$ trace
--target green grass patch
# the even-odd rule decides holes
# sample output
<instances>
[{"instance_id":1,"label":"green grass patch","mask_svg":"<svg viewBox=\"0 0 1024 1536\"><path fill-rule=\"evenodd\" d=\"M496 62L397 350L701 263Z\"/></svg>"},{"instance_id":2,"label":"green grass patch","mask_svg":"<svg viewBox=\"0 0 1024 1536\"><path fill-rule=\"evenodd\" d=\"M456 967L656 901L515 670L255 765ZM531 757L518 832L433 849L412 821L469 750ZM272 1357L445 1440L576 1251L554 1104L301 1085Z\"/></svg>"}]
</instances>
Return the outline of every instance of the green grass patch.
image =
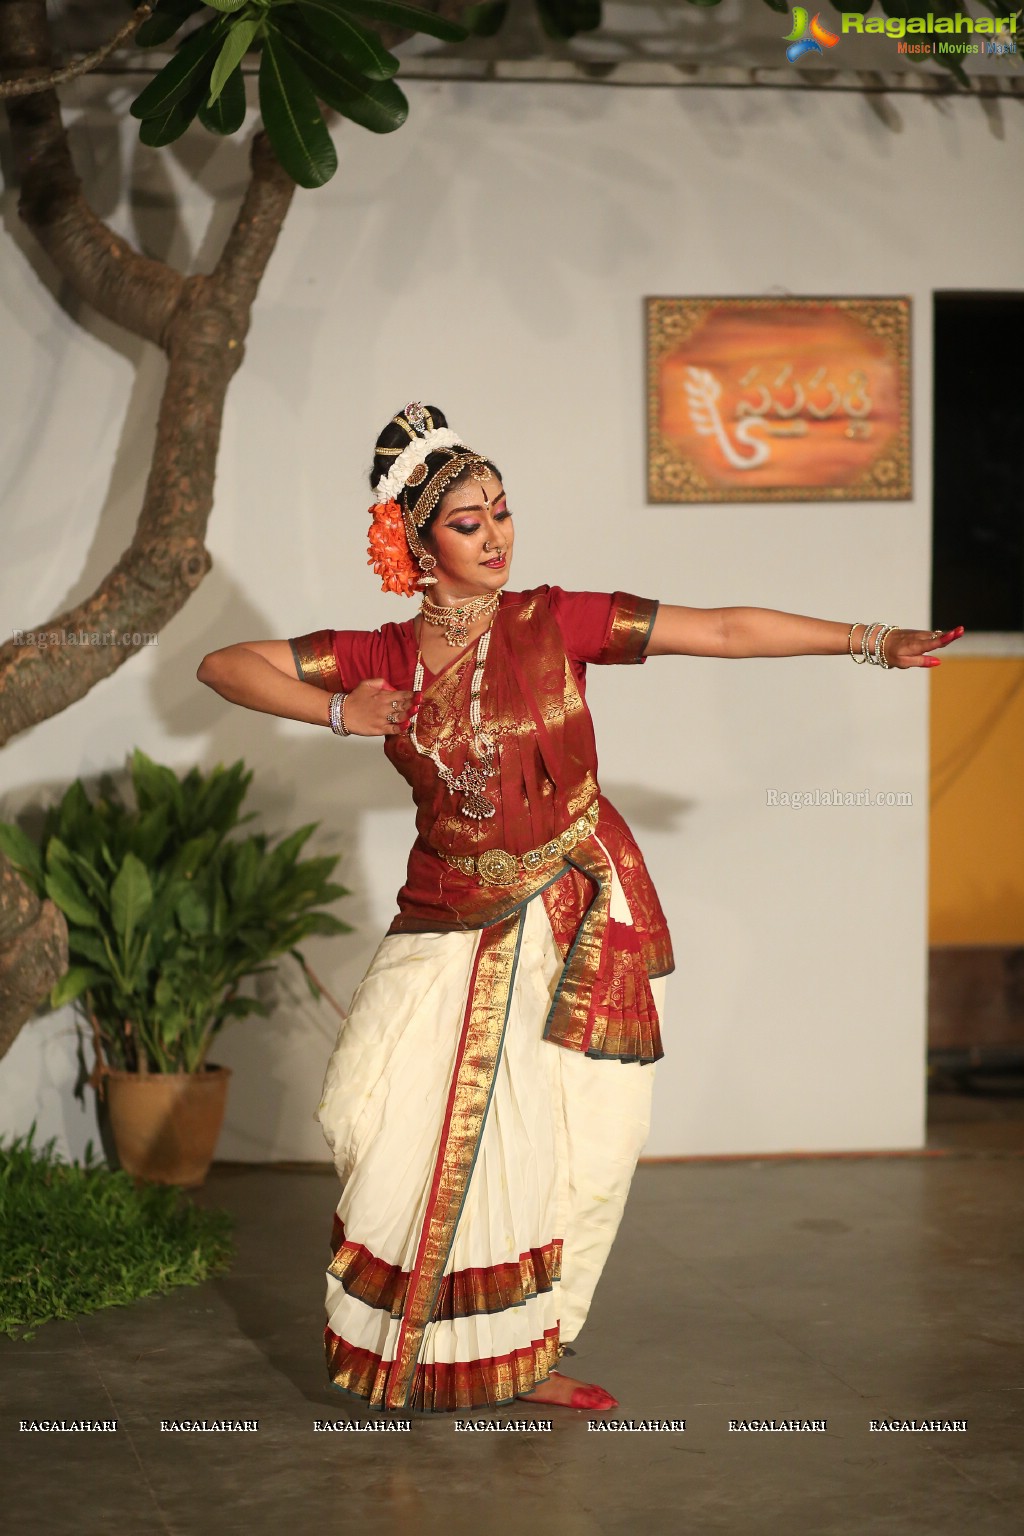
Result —
<instances>
[{"instance_id":1,"label":"green grass patch","mask_svg":"<svg viewBox=\"0 0 1024 1536\"><path fill-rule=\"evenodd\" d=\"M227 1211L198 1209L180 1187L148 1184L137 1187L129 1174L93 1160L93 1143L88 1142L83 1163L61 1161L54 1152L56 1137L41 1148L34 1147L35 1121L26 1135L0 1147L0 1332L27 1340L47 1321L72 1318L166 1292L183 1285L198 1285L229 1266L234 1256L233 1218Z\"/></svg>"}]
</instances>

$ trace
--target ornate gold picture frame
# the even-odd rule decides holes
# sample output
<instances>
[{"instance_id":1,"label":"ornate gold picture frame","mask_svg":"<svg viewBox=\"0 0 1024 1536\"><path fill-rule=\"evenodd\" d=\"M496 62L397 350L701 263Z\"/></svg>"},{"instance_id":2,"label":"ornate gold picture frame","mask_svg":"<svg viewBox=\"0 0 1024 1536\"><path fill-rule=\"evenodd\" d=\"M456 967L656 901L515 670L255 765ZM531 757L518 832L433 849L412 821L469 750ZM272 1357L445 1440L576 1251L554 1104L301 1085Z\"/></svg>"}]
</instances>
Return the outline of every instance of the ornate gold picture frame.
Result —
<instances>
[{"instance_id":1,"label":"ornate gold picture frame","mask_svg":"<svg viewBox=\"0 0 1024 1536\"><path fill-rule=\"evenodd\" d=\"M910 297L816 298L650 297L645 300L647 365L647 500L659 503L831 500L907 500L911 498L909 341L911 305Z\"/></svg>"}]
</instances>

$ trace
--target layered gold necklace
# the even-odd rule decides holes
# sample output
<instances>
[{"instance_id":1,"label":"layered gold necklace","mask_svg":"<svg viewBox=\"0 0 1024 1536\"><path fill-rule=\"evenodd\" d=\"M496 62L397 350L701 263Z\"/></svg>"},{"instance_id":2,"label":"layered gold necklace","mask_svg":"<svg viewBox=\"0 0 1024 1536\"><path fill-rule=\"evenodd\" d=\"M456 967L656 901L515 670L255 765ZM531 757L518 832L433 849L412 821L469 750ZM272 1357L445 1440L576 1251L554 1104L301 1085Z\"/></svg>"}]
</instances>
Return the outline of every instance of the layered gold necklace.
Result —
<instances>
[{"instance_id":1,"label":"layered gold necklace","mask_svg":"<svg viewBox=\"0 0 1024 1536\"><path fill-rule=\"evenodd\" d=\"M413 694L408 736L418 754L432 759L440 777L450 791L461 793L460 813L469 818L479 820L494 817L498 806L487 794L487 781L495 772L495 744L492 737L482 730L480 703L483 675L494 619L479 637L476 650L476 662L470 688L470 722L473 733L472 742L479 760L479 767L467 761L458 776L441 759L436 748L427 749L418 740L416 723L423 697L424 667L422 653L418 650L412 690Z\"/></svg>"},{"instance_id":2,"label":"layered gold necklace","mask_svg":"<svg viewBox=\"0 0 1024 1536\"><path fill-rule=\"evenodd\" d=\"M449 645L456 648L464 647L468 642L468 632L471 625L484 616L492 615L497 610L500 593L494 592L461 603L438 604L424 593L420 614L426 623L443 628Z\"/></svg>"}]
</instances>

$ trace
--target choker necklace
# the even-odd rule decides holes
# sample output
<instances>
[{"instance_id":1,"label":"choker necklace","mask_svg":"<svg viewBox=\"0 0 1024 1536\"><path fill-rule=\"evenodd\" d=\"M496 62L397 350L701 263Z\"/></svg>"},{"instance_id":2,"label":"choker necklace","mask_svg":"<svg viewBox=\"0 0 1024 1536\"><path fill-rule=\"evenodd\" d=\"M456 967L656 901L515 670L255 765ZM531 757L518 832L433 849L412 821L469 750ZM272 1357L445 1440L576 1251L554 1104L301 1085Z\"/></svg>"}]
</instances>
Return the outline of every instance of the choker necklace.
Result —
<instances>
[{"instance_id":1,"label":"choker necklace","mask_svg":"<svg viewBox=\"0 0 1024 1536\"><path fill-rule=\"evenodd\" d=\"M425 622L438 627L443 627L448 644L453 647L463 647L467 644L469 626L478 619L497 610L500 594L494 591L459 604L437 604L427 595L423 596L420 612Z\"/></svg>"},{"instance_id":2,"label":"choker necklace","mask_svg":"<svg viewBox=\"0 0 1024 1536\"><path fill-rule=\"evenodd\" d=\"M486 794L487 778L494 772L494 744L492 738L481 731L480 696L484 668L492 630L490 624L480 637L477 645L475 669L471 683L470 722L473 728L473 745L480 760L479 768L467 762L457 777L441 759L435 747L429 751L419 743L416 733L416 720L422 698L424 671L422 654L418 652L413 685L413 695L408 734L417 753L430 758L434 763L442 780L452 792L460 792L463 798L458 810L470 819L481 820L495 815L497 807Z\"/></svg>"}]
</instances>

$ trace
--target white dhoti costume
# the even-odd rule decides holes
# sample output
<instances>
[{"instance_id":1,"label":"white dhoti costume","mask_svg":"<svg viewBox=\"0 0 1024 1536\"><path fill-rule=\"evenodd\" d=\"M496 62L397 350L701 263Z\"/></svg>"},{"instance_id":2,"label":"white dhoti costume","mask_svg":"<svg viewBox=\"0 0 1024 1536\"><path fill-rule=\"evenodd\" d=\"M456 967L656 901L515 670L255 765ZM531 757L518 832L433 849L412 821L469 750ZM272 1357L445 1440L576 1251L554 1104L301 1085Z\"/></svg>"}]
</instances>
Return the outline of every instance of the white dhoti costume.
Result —
<instances>
[{"instance_id":1,"label":"white dhoti costume","mask_svg":"<svg viewBox=\"0 0 1024 1536\"><path fill-rule=\"evenodd\" d=\"M325 1344L331 1385L380 1406L447 1410L507 1401L546 1378L559 1348L579 1335L618 1227L635 1167L648 1135L655 1063L602 1062L543 1040L542 1032L562 966L542 900L534 898L524 909L503 1027L495 1033L495 1063L462 1061L463 1076L483 1071L484 1113L466 1116L459 1103L459 1044L465 1045L466 1003L481 941L480 933L397 934L384 938L338 1035L317 1114L342 1184L327 1275ZM412 1356L399 1346L411 1277L425 1255L440 1280ZM460 1211L449 1212L442 1139L474 1138L475 1146L455 1149L470 1166ZM401 1401L386 1402L388 1382L403 1365ZM613 916L630 921L620 887L613 892ZM431 1250L431 1224L448 1254ZM663 977L651 984L661 1013Z\"/></svg>"}]
</instances>

